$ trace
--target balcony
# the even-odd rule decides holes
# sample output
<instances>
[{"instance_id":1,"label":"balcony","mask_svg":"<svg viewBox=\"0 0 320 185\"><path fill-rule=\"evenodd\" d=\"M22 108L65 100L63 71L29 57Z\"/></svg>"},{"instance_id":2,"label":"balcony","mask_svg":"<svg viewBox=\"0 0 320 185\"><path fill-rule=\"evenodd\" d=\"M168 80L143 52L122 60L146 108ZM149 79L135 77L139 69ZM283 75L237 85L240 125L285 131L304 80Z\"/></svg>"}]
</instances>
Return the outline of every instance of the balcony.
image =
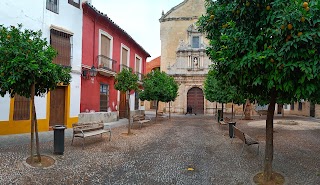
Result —
<instances>
[{"instance_id":1,"label":"balcony","mask_svg":"<svg viewBox=\"0 0 320 185\"><path fill-rule=\"evenodd\" d=\"M142 82L144 75L142 73L138 72L136 72L136 74L138 77L138 82Z\"/></svg>"},{"instance_id":2,"label":"balcony","mask_svg":"<svg viewBox=\"0 0 320 185\"><path fill-rule=\"evenodd\" d=\"M98 67L97 71L102 75L105 76L115 76L117 72L116 67L117 61L114 60L109 58L109 57L102 55L98 55L97 58L98 63Z\"/></svg>"},{"instance_id":3,"label":"balcony","mask_svg":"<svg viewBox=\"0 0 320 185\"><path fill-rule=\"evenodd\" d=\"M125 69L129 69L130 67L124 64L120 64L120 71L125 68Z\"/></svg>"}]
</instances>

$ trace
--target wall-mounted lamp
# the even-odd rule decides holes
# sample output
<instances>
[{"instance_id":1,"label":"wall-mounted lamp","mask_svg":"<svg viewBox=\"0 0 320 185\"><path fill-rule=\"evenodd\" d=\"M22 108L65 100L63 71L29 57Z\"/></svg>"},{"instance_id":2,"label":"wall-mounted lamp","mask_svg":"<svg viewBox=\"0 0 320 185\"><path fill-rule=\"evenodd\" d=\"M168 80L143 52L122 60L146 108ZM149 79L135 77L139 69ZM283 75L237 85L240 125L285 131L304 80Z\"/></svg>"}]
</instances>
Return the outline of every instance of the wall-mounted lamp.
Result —
<instances>
[{"instance_id":1,"label":"wall-mounted lamp","mask_svg":"<svg viewBox=\"0 0 320 185\"><path fill-rule=\"evenodd\" d=\"M82 77L85 79L91 79L91 83L94 83L94 78L96 77L97 73L98 72L96 68L92 65L92 66L89 70L88 68L82 69Z\"/></svg>"},{"instance_id":2,"label":"wall-mounted lamp","mask_svg":"<svg viewBox=\"0 0 320 185\"><path fill-rule=\"evenodd\" d=\"M82 77L86 79L89 79L91 77L92 78L96 77L97 73L97 69L93 66L92 65L91 69L83 69L82 72Z\"/></svg>"},{"instance_id":3,"label":"wall-mounted lamp","mask_svg":"<svg viewBox=\"0 0 320 185\"><path fill-rule=\"evenodd\" d=\"M90 77L95 77L97 74L97 70L93 65L89 71L90 75Z\"/></svg>"}]
</instances>

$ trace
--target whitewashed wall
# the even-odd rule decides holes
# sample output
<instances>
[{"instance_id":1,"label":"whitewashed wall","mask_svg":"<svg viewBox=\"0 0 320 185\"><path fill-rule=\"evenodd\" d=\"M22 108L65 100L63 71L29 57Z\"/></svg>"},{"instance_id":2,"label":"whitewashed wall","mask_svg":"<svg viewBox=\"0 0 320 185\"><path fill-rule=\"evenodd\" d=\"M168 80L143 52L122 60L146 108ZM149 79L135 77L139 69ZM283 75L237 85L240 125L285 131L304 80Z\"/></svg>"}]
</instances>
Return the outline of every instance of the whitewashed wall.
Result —
<instances>
[{"instance_id":1,"label":"whitewashed wall","mask_svg":"<svg viewBox=\"0 0 320 185\"><path fill-rule=\"evenodd\" d=\"M80 100L81 78L80 74L82 55L82 8L77 8L69 4L67 0L59 0L59 13L57 14L46 9L46 0L38 0L28 1L20 0L16 1L10 0L0 0L0 24L7 26L15 25L22 23L24 28L35 30L42 30L44 39L45 37L49 43L50 39L50 26L53 25L69 31L73 33L72 42L73 42L72 55L73 55L71 63L72 67L71 97L70 104L70 117L77 117L80 111ZM10 100L9 96L0 97L0 121L4 121L9 120ZM38 118L46 118L46 96L44 97L37 97L35 101L37 110Z\"/></svg>"},{"instance_id":2,"label":"whitewashed wall","mask_svg":"<svg viewBox=\"0 0 320 185\"><path fill-rule=\"evenodd\" d=\"M9 120L10 104L10 98L8 94L7 94L3 97L0 96L0 121L7 121Z\"/></svg>"}]
</instances>

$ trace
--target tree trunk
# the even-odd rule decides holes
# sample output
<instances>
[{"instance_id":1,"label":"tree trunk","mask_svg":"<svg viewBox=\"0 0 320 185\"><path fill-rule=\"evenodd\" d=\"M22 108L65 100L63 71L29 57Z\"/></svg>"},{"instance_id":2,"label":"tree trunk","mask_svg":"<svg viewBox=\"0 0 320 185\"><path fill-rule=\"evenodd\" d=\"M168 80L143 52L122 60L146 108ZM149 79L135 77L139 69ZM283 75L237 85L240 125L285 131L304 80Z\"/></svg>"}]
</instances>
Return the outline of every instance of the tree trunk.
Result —
<instances>
[{"instance_id":1,"label":"tree trunk","mask_svg":"<svg viewBox=\"0 0 320 185\"><path fill-rule=\"evenodd\" d=\"M232 114L231 116L232 122L234 118L233 113L233 101L232 103Z\"/></svg>"},{"instance_id":2,"label":"tree trunk","mask_svg":"<svg viewBox=\"0 0 320 185\"><path fill-rule=\"evenodd\" d=\"M38 161L40 164L41 162L41 157L39 149L40 148L39 145L39 138L38 129L37 118L36 113L35 104L33 104L33 113L35 125L35 129L36 143L36 150Z\"/></svg>"},{"instance_id":3,"label":"tree trunk","mask_svg":"<svg viewBox=\"0 0 320 185\"><path fill-rule=\"evenodd\" d=\"M218 109L217 106L218 108L217 104L218 104L216 101L216 111L215 111L217 116L218 113Z\"/></svg>"},{"instance_id":4,"label":"tree trunk","mask_svg":"<svg viewBox=\"0 0 320 185\"><path fill-rule=\"evenodd\" d=\"M273 121L275 108L276 98L277 94L275 88L271 93L270 101L269 103L267 115L266 126L266 144L265 151L264 170L264 181L267 182L271 180L272 171L273 151Z\"/></svg>"},{"instance_id":5,"label":"tree trunk","mask_svg":"<svg viewBox=\"0 0 320 185\"><path fill-rule=\"evenodd\" d=\"M158 109L159 100L155 100L157 101L156 104L156 112L155 123L157 123Z\"/></svg>"},{"instance_id":6,"label":"tree trunk","mask_svg":"<svg viewBox=\"0 0 320 185\"><path fill-rule=\"evenodd\" d=\"M128 135L132 134L131 133L131 122L130 111L130 107L129 103L130 99L130 91L127 91L127 98L126 102L127 100L126 105L127 109L128 113L127 111L128 119Z\"/></svg>"},{"instance_id":7,"label":"tree trunk","mask_svg":"<svg viewBox=\"0 0 320 185\"><path fill-rule=\"evenodd\" d=\"M169 102L169 119L171 119L171 102Z\"/></svg>"},{"instance_id":8,"label":"tree trunk","mask_svg":"<svg viewBox=\"0 0 320 185\"><path fill-rule=\"evenodd\" d=\"M245 118L243 119L247 120L251 120L251 104L249 99L247 99L245 105L245 111L244 109Z\"/></svg>"},{"instance_id":9,"label":"tree trunk","mask_svg":"<svg viewBox=\"0 0 320 185\"><path fill-rule=\"evenodd\" d=\"M30 150L31 154L30 153L31 157L31 164L35 163L34 162L33 154L34 152L34 124L35 126L34 121L33 110L32 108L31 115L31 152ZM35 84L32 84L31 89L31 107L34 107L34 103L35 89Z\"/></svg>"},{"instance_id":10,"label":"tree trunk","mask_svg":"<svg viewBox=\"0 0 320 185\"><path fill-rule=\"evenodd\" d=\"M223 112L224 107L224 103L222 103L222 107L221 116L222 120L224 117L223 115L224 113L223 114L224 110Z\"/></svg>"}]
</instances>

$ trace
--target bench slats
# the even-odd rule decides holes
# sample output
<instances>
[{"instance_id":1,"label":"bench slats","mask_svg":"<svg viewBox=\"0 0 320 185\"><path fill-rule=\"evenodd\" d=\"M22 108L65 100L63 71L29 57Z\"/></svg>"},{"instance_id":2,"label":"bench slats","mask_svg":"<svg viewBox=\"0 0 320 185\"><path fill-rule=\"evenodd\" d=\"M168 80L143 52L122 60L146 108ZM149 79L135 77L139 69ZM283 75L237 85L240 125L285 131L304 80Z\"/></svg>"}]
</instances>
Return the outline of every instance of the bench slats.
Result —
<instances>
[{"instance_id":1,"label":"bench slats","mask_svg":"<svg viewBox=\"0 0 320 185\"><path fill-rule=\"evenodd\" d=\"M101 135L101 138L103 133L108 133L109 131L109 142L111 139L111 129L108 125L106 130L105 128L104 130L105 125L102 123L93 122L91 123L76 123L72 124L73 130L73 136L71 146L73 143L73 141L75 137L79 137L83 138L83 142L82 149L84 146L85 138L88 137L97 135Z\"/></svg>"},{"instance_id":2,"label":"bench slats","mask_svg":"<svg viewBox=\"0 0 320 185\"><path fill-rule=\"evenodd\" d=\"M147 116L143 115L135 115L131 118L133 118L133 123L136 122L138 122L140 124L140 128L141 128L143 123L146 123L152 120Z\"/></svg>"},{"instance_id":3,"label":"bench slats","mask_svg":"<svg viewBox=\"0 0 320 185\"><path fill-rule=\"evenodd\" d=\"M82 134L83 133L78 133L73 136L75 137L87 137L97 135L104 133L106 133L109 131L105 130L97 130L89 132L85 132Z\"/></svg>"},{"instance_id":4,"label":"bench slats","mask_svg":"<svg viewBox=\"0 0 320 185\"><path fill-rule=\"evenodd\" d=\"M243 145L247 145L248 146L256 144L258 145L258 149L257 151L259 155L259 142L253 138L243 132L239 129L237 127L233 126L234 135L238 138L243 141ZM241 154L242 154L244 146L242 148ZM232 139L233 141L233 138Z\"/></svg>"},{"instance_id":5,"label":"bench slats","mask_svg":"<svg viewBox=\"0 0 320 185\"><path fill-rule=\"evenodd\" d=\"M230 121L231 123L231 119L227 117L223 118L221 118L219 122L220 125L227 125Z\"/></svg>"}]
</instances>

